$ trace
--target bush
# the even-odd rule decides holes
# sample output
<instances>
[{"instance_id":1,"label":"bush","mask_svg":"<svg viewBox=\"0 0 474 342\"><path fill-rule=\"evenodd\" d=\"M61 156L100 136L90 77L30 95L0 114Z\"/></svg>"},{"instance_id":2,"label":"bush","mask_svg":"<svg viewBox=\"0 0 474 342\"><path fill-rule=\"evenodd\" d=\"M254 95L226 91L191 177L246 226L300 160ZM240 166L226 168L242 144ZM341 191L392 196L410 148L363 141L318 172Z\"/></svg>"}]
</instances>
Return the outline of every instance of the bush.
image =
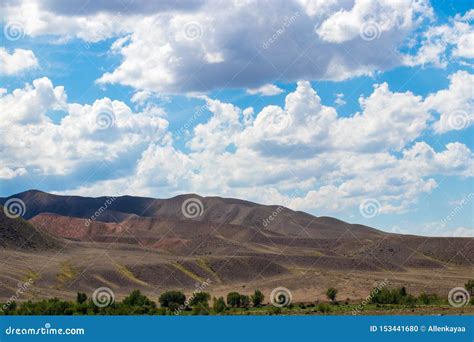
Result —
<instances>
[{"instance_id":1,"label":"bush","mask_svg":"<svg viewBox=\"0 0 474 342\"><path fill-rule=\"evenodd\" d=\"M227 307L223 297L219 297L218 299L214 298L213 301L213 309L215 313L220 313L226 310Z\"/></svg>"},{"instance_id":2,"label":"bush","mask_svg":"<svg viewBox=\"0 0 474 342\"><path fill-rule=\"evenodd\" d=\"M317 311L321 312L322 313L327 313L331 311L331 307L328 305L323 303L319 303L317 307Z\"/></svg>"},{"instance_id":3,"label":"bush","mask_svg":"<svg viewBox=\"0 0 474 342\"><path fill-rule=\"evenodd\" d=\"M259 290L255 290L254 294L251 297L252 302L254 307L259 307L263 302L265 297L261 291Z\"/></svg>"},{"instance_id":4,"label":"bush","mask_svg":"<svg viewBox=\"0 0 474 342\"><path fill-rule=\"evenodd\" d=\"M336 298L338 290L332 287L331 287L327 289L326 294L327 298L331 300L333 303L336 299Z\"/></svg>"},{"instance_id":5,"label":"bush","mask_svg":"<svg viewBox=\"0 0 474 342\"><path fill-rule=\"evenodd\" d=\"M195 292L189 302L189 305L194 306L198 305L199 304L209 307L208 301L210 300L210 294L205 292Z\"/></svg>"},{"instance_id":6,"label":"bush","mask_svg":"<svg viewBox=\"0 0 474 342\"><path fill-rule=\"evenodd\" d=\"M250 304L250 297L247 295L240 295L240 307L244 308L248 308L248 307Z\"/></svg>"},{"instance_id":7,"label":"bush","mask_svg":"<svg viewBox=\"0 0 474 342\"><path fill-rule=\"evenodd\" d=\"M186 299L185 294L179 291L169 291L164 293L159 297L160 306L167 308L174 310L185 304Z\"/></svg>"},{"instance_id":8,"label":"bush","mask_svg":"<svg viewBox=\"0 0 474 342\"><path fill-rule=\"evenodd\" d=\"M241 296L239 293L235 292L229 292L227 296L227 305L236 308L240 306Z\"/></svg>"}]
</instances>

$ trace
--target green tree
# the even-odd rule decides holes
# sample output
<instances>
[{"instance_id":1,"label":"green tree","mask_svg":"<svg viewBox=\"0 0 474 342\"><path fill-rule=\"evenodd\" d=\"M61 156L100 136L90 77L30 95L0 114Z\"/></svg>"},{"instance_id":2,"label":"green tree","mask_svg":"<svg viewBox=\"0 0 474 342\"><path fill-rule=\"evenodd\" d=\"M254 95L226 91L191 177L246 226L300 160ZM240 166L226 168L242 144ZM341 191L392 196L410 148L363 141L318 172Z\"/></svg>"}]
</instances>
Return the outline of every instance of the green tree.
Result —
<instances>
[{"instance_id":1,"label":"green tree","mask_svg":"<svg viewBox=\"0 0 474 342\"><path fill-rule=\"evenodd\" d=\"M327 289L326 294L327 298L333 302L335 302L338 290L332 287L331 287Z\"/></svg>"},{"instance_id":2,"label":"green tree","mask_svg":"<svg viewBox=\"0 0 474 342\"><path fill-rule=\"evenodd\" d=\"M84 293L78 292L77 294L76 301L78 304L82 304L86 302L87 300L87 295Z\"/></svg>"},{"instance_id":3,"label":"green tree","mask_svg":"<svg viewBox=\"0 0 474 342\"><path fill-rule=\"evenodd\" d=\"M263 293L259 290L255 290L254 294L251 297L252 302L254 307L259 307L263 302L265 297Z\"/></svg>"},{"instance_id":4,"label":"green tree","mask_svg":"<svg viewBox=\"0 0 474 342\"><path fill-rule=\"evenodd\" d=\"M196 292L198 293L194 293L189 303L190 306L196 306L199 304L206 306L204 307L209 307L209 303L208 302L210 299L210 294L205 292Z\"/></svg>"},{"instance_id":5,"label":"green tree","mask_svg":"<svg viewBox=\"0 0 474 342\"><path fill-rule=\"evenodd\" d=\"M229 292L227 296L227 305L228 305L235 308L240 306L240 302L241 298L240 294L236 292Z\"/></svg>"},{"instance_id":6,"label":"green tree","mask_svg":"<svg viewBox=\"0 0 474 342\"><path fill-rule=\"evenodd\" d=\"M185 303L186 299L185 294L179 291L170 291L163 293L159 298L160 306L171 309L176 309L178 308Z\"/></svg>"},{"instance_id":7,"label":"green tree","mask_svg":"<svg viewBox=\"0 0 474 342\"><path fill-rule=\"evenodd\" d=\"M247 295L240 295L240 307L246 308L249 307L250 303L250 297Z\"/></svg>"},{"instance_id":8,"label":"green tree","mask_svg":"<svg viewBox=\"0 0 474 342\"><path fill-rule=\"evenodd\" d=\"M224 311L227 307L223 297L219 297L218 299L214 298L213 301L213 309L215 313L220 313Z\"/></svg>"}]
</instances>

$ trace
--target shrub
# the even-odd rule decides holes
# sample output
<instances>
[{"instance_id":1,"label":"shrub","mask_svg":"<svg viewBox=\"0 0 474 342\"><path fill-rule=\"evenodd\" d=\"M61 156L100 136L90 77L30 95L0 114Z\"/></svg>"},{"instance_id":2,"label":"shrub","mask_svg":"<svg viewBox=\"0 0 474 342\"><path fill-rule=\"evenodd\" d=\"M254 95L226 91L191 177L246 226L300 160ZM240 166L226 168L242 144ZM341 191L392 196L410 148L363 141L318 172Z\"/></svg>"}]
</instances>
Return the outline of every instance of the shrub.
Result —
<instances>
[{"instance_id":1,"label":"shrub","mask_svg":"<svg viewBox=\"0 0 474 342\"><path fill-rule=\"evenodd\" d=\"M160 306L171 309L176 309L180 307L182 305L184 305L186 299L185 294L179 291L169 291L164 293L159 297Z\"/></svg>"},{"instance_id":2,"label":"shrub","mask_svg":"<svg viewBox=\"0 0 474 342\"><path fill-rule=\"evenodd\" d=\"M227 296L227 305L228 305L235 308L240 306L240 302L241 298L240 294L236 292L229 292Z\"/></svg>"},{"instance_id":3,"label":"shrub","mask_svg":"<svg viewBox=\"0 0 474 342\"><path fill-rule=\"evenodd\" d=\"M251 297L252 302L254 307L259 307L263 302L265 297L261 291L259 290L255 290L254 294Z\"/></svg>"},{"instance_id":4,"label":"shrub","mask_svg":"<svg viewBox=\"0 0 474 342\"><path fill-rule=\"evenodd\" d=\"M219 313L220 313L226 310L227 307L223 297L219 297L218 299L214 298L213 301L213 308L214 312Z\"/></svg>"},{"instance_id":5,"label":"shrub","mask_svg":"<svg viewBox=\"0 0 474 342\"><path fill-rule=\"evenodd\" d=\"M336 299L336 298L338 290L332 287L331 287L327 289L326 294L327 298L331 300L333 303Z\"/></svg>"}]
</instances>

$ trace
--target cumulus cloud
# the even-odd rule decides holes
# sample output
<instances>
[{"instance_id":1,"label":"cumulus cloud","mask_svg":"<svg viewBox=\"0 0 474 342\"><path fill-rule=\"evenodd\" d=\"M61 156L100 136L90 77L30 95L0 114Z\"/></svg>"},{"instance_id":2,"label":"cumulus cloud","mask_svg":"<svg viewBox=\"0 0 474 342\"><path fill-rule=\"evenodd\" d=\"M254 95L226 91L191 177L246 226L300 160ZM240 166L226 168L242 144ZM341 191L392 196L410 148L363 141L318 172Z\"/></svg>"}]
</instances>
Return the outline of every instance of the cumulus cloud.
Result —
<instances>
[{"instance_id":1,"label":"cumulus cloud","mask_svg":"<svg viewBox=\"0 0 474 342\"><path fill-rule=\"evenodd\" d=\"M37 58L31 50L20 49L16 49L11 53L8 52L6 48L0 47L0 75L12 75L28 69L36 68L39 66Z\"/></svg>"},{"instance_id":2,"label":"cumulus cloud","mask_svg":"<svg viewBox=\"0 0 474 342\"><path fill-rule=\"evenodd\" d=\"M163 112L156 108L150 108L146 111L135 113L124 103L106 98L100 99L91 104L68 103L66 92L62 86L54 86L48 78L40 78L22 88L0 96L0 129L3 133L0 137L0 159L2 165L7 165L9 169L1 169L2 178L9 178L13 175L24 175L26 170L33 173L62 175L71 173L81 167L106 160L113 161L137 148L153 141L165 143L166 139L168 122L162 118ZM59 123L53 122L47 114L51 111L61 111L65 114Z\"/></svg>"},{"instance_id":3,"label":"cumulus cloud","mask_svg":"<svg viewBox=\"0 0 474 342\"><path fill-rule=\"evenodd\" d=\"M474 99L473 95L474 83L474 75L464 71L459 71L450 76L450 84L448 89L441 90L427 97L426 102L427 108L435 112L440 114L439 119L433 125L433 129L438 135L453 130L461 130L470 126L474 121Z\"/></svg>"},{"instance_id":4,"label":"cumulus cloud","mask_svg":"<svg viewBox=\"0 0 474 342\"><path fill-rule=\"evenodd\" d=\"M474 29L471 23L474 17L472 9L463 16L457 15L451 19L449 23L437 26L433 26L427 29L422 35L421 42L421 46L416 48L416 53L412 54L408 54L404 56L404 64L411 66L424 65L432 65L438 67L447 67L449 59L470 59L474 58Z\"/></svg>"},{"instance_id":5,"label":"cumulus cloud","mask_svg":"<svg viewBox=\"0 0 474 342\"><path fill-rule=\"evenodd\" d=\"M309 82L301 81L294 92L287 94L284 107L268 105L256 114L249 108L243 110L232 104L205 97L207 111L211 112L211 118L193 128L187 147L191 150L186 153L175 148L172 144L151 144L144 150L131 176L97 183L75 190L90 194L113 188L128 193L165 196L191 191L206 195L216 194L244 198L268 204L282 203L292 208L326 214L356 208L367 198L378 199L383 214L405 212L413 209L421 195L431 193L438 185L437 176L473 177L473 152L463 143L452 142L436 150L426 142L417 140L428 127L431 117L425 99L409 92L399 93L391 92L387 84L375 85L372 95L360 99L361 111L349 117L340 117L335 108L323 105L316 91Z\"/></svg>"},{"instance_id":6,"label":"cumulus cloud","mask_svg":"<svg viewBox=\"0 0 474 342\"><path fill-rule=\"evenodd\" d=\"M22 23L25 34L31 36L48 35L59 36L63 41L76 37L92 43L109 38L116 39L111 50L122 58L120 65L113 70L102 75L99 81L104 84L115 83L131 86L138 90L166 93L207 90L225 87L238 87L256 89L275 81L295 81L299 79L320 79L341 80L385 70L401 64L403 56L399 52L400 45L420 26L423 20L432 16L432 10L427 1L324 1L284 0L246 1L238 0L225 2L214 0L189 2L171 5L167 2L156 4L140 1L122 10L120 4L74 1L65 5L54 0L44 2L26 1L4 3L1 8L5 21L17 21ZM383 39L373 39L364 34L367 24L376 25L376 37L383 34Z\"/></svg>"}]
</instances>

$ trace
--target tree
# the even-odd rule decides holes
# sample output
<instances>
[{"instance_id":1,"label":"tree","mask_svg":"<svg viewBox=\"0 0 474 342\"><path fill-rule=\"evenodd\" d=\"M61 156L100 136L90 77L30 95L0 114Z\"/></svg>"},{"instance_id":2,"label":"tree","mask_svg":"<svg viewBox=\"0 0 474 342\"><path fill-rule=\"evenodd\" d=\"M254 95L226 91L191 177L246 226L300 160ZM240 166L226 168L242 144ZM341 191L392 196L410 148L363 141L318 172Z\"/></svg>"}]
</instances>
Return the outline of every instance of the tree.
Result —
<instances>
[{"instance_id":1,"label":"tree","mask_svg":"<svg viewBox=\"0 0 474 342\"><path fill-rule=\"evenodd\" d=\"M407 291L405 287L403 287L405 286L401 287L399 293L401 297L406 297L407 295Z\"/></svg>"},{"instance_id":2,"label":"tree","mask_svg":"<svg viewBox=\"0 0 474 342\"><path fill-rule=\"evenodd\" d=\"M470 280L465 284L465 289L469 291L471 295L474 295L474 279Z\"/></svg>"},{"instance_id":3,"label":"tree","mask_svg":"<svg viewBox=\"0 0 474 342\"><path fill-rule=\"evenodd\" d=\"M249 306L250 302L250 297L247 295L240 295L240 307L247 308Z\"/></svg>"},{"instance_id":4,"label":"tree","mask_svg":"<svg viewBox=\"0 0 474 342\"><path fill-rule=\"evenodd\" d=\"M232 307L239 307L241 298L240 294L236 292L229 292L227 296L227 305L231 306Z\"/></svg>"},{"instance_id":5,"label":"tree","mask_svg":"<svg viewBox=\"0 0 474 342\"><path fill-rule=\"evenodd\" d=\"M206 307L209 307L209 303L208 302L210 299L210 294L205 292L196 292L198 293L194 293L192 298L190 300L189 305L194 307L200 304Z\"/></svg>"},{"instance_id":6,"label":"tree","mask_svg":"<svg viewBox=\"0 0 474 342\"><path fill-rule=\"evenodd\" d=\"M160 305L163 307L172 309L176 309L185 303L186 299L185 294L179 291L169 291L164 293L159 297L159 299Z\"/></svg>"},{"instance_id":7,"label":"tree","mask_svg":"<svg viewBox=\"0 0 474 342\"><path fill-rule=\"evenodd\" d=\"M333 302L335 302L338 290L332 287L331 287L327 289L326 294L327 298L331 300Z\"/></svg>"},{"instance_id":8,"label":"tree","mask_svg":"<svg viewBox=\"0 0 474 342\"><path fill-rule=\"evenodd\" d=\"M255 290L254 294L251 297L252 302L254 307L259 307L262 303L263 302L265 297L261 291L259 290Z\"/></svg>"},{"instance_id":9,"label":"tree","mask_svg":"<svg viewBox=\"0 0 474 342\"><path fill-rule=\"evenodd\" d=\"M213 303L213 308L214 312L219 313L224 312L227 307L223 297L219 297L217 300L214 296Z\"/></svg>"},{"instance_id":10,"label":"tree","mask_svg":"<svg viewBox=\"0 0 474 342\"><path fill-rule=\"evenodd\" d=\"M147 307L156 308L156 303L152 301L147 297L146 296L141 294L140 290L134 290L129 296L125 297L122 303L126 306L134 307Z\"/></svg>"},{"instance_id":11,"label":"tree","mask_svg":"<svg viewBox=\"0 0 474 342\"><path fill-rule=\"evenodd\" d=\"M78 292L77 294L76 301L78 304L82 304L86 302L87 300L87 295L84 293Z\"/></svg>"}]
</instances>

